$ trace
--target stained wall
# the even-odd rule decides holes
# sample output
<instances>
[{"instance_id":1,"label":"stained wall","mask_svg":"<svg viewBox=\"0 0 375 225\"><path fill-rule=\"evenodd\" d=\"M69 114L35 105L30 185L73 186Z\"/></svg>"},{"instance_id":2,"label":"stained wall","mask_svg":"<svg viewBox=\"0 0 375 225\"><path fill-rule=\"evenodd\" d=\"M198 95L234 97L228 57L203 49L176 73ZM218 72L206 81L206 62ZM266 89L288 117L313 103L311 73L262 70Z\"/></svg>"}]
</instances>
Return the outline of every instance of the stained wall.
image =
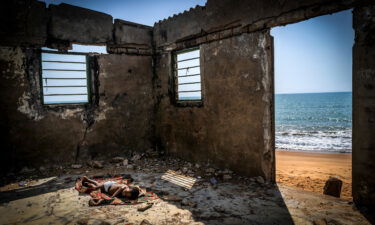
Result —
<instances>
[{"instance_id":1,"label":"stained wall","mask_svg":"<svg viewBox=\"0 0 375 225\"><path fill-rule=\"evenodd\" d=\"M375 170L372 162L374 147L373 139L374 129L374 81L374 2L370 0L311 0L307 1L281 0L252 1L240 0L209 0L205 6L199 6L156 23L153 27L146 26L113 18L106 14L65 4L46 6L43 2L16 0L2 2L0 9L0 106L0 124L2 156L1 160L2 173L28 166L54 165L111 156L153 148L195 162L209 163L220 168L229 168L240 174L263 177L273 182L275 170L274 148L273 77L273 42L269 32L270 27L288 24L347 9L354 8L354 26L356 33L356 41L353 51L353 197L357 205L374 205L373 191ZM40 48L45 46L65 51L71 48L72 43L106 45L109 55L90 54L90 59L93 93L90 104L84 105L47 107L41 104L39 77ZM175 89L172 84L173 76L171 59L175 51L197 46L201 48L202 81L204 98L202 104L193 106L176 104L173 99Z\"/></svg>"},{"instance_id":2,"label":"stained wall","mask_svg":"<svg viewBox=\"0 0 375 225\"><path fill-rule=\"evenodd\" d=\"M156 93L158 97L156 123L157 130L156 135L161 148L166 149L169 153L185 159L233 170L239 173L251 176L264 176L273 181L274 177L273 164L274 160L272 126L273 81L272 76L272 39L268 31L245 34L230 38L200 45L201 62L201 74L203 94L202 106L191 106L187 103L183 106L173 103L173 93L171 62L174 52L166 51L157 55L156 73L157 77Z\"/></svg>"},{"instance_id":3,"label":"stained wall","mask_svg":"<svg viewBox=\"0 0 375 225\"><path fill-rule=\"evenodd\" d=\"M1 116L0 123L2 156L1 161L1 171L5 173L18 170L24 167L57 167L61 165L68 165L76 162L83 163L93 159L104 159L115 156L145 151L153 147L152 141L154 126L152 121L154 112L152 76L152 28L129 22L116 20L113 24L113 19L111 15L65 4L47 6L42 2L17 0L1 3L1 24L7 26L0 30L0 48L1 88L0 92ZM41 48L46 46L64 51L71 49L73 43L83 44L106 45L110 54L89 54L91 89L90 103L82 105L43 105L41 101L40 73Z\"/></svg>"},{"instance_id":4,"label":"stained wall","mask_svg":"<svg viewBox=\"0 0 375 225\"><path fill-rule=\"evenodd\" d=\"M371 206L375 211L375 164L373 159L375 159L375 68L375 6L370 7L362 7L354 9L353 18L353 24L355 31L355 44L353 47L353 161L353 197L355 202L359 205Z\"/></svg>"}]
</instances>

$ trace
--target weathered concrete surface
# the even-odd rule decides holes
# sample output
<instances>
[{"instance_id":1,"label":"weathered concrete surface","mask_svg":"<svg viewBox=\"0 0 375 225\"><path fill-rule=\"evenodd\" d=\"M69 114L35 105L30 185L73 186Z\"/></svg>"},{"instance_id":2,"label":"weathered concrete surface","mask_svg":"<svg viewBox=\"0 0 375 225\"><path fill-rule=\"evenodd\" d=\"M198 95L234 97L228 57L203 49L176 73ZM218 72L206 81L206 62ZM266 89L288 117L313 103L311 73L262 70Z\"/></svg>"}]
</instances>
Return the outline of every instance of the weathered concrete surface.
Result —
<instances>
[{"instance_id":1,"label":"weathered concrete surface","mask_svg":"<svg viewBox=\"0 0 375 225\"><path fill-rule=\"evenodd\" d=\"M128 44L133 44L144 45L150 47L151 47L152 43L152 27L144 26L146 25L136 24L131 22L125 21L119 19L115 19L114 26L114 40L115 44L119 45Z\"/></svg>"},{"instance_id":2,"label":"weathered concrete surface","mask_svg":"<svg viewBox=\"0 0 375 225\"><path fill-rule=\"evenodd\" d=\"M145 219L154 225L169 224L192 224L196 225L221 224L286 224L307 225L318 224L361 224L365 225L370 224L349 202L335 198L303 191L281 185L277 185L269 183L259 183L254 180L234 175L232 180L219 180L219 184L211 185L208 181L209 177L199 178L195 175L191 176L176 171L176 175L167 181L164 177L166 173L175 167L185 167L197 174L199 170L185 162L176 163L175 159L144 159L136 166L141 170L130 170L123 167L117 168L111 167L101 170L92 170L86 175L115 174L127 173L135 179L135 183L159 194L161 199L155 200L151 208L143 212L137 210L146 204L134 205L112 206L88 207L89 196L80 194L73 188L75 179L83 175L88 168L83 168L79 170L66 170L62 176L53 176L35 181L29 181L27 187L18 187L17 183L0 188L0 202L1 224L98 224L139 224ZM196 179L191 188L182 188L183 181L179 183L177 178L187 181ZM174 201L167 201L168 197Z\"/></svg>"},{"instance_id":3,"label":"weathered concrete surface","mask_svg":"<svg viewBox=\"0 0 375 225\"><path fill-rule=\"evenodd\" d=\"M1 45L29 45L42 46L45 44L47 36L47 22L49 18L47 10L46 11L44 2L31 1L17 0L13 1L2 1L0 4L0 41Z\"/></svg>"},{"instance_id":4,"label":"weathered concrete surface","mask_svg":"<svg viewBox=\"0 0 375 225\"><path fill-rule=\"evenodd\" d=\"M33 165L38 167L44 164L52 164L67 160L74 160L76 145L81 137L81 134L85 126L80 117L82 107L75 110L68 109L47 111L40 104L39 90L36 85L39 75L39 59L35 53L31 51L25 51L19 48L0 47L1 86L0 95L1 93L0 103L2 107L0 128L2 135L2 150L3 154L1 166L3 173L18 167L28 165ZM29 56L33 62L28 60Z\"/></svg>"},{"instance_id":5,"label":"weathered concrete surface","mask_svg":"<svg viewBox=\"0 0 375 225\"><path fill-rule=\"evenodd\" d=\"M143 151L151 148L152 124L151 120L154 108L152 93L152 74L151 57L139 56L111 55L99 56L99 74L97 78L93 77L94 85L100 85L93 89L93 103L86 105L56 106L45 106L41 104L41 97L39 83L39 66L40 60L38 50L4 47L0 47L0 53L1 83L0 102L2 106L0 123L1 139L3 154L1 158L1 172L5 173L25 166L37 168L41 166L57 166L61 164L73 162L77 159L86 161L92 158L110 156L114 154L125 154L131 151Z\"/></svg>"},{"instance_id":6,"label":"weathered concrete surface","mask_svg":"<svg viewBox=\"0 0 375 225\"><path fill-rule=\"evenodd\" d=\"M85 142L89 147L91 153L100 156L114 156L125 152L144 151L152 147L151 141L153 136L153 113L154 108L152 88L152 60L151 56L104 55L98 57L100 87L99 85L99 106L95 114L96 121L88 131Z\"/></svg>"},{"instance_id":7,"label":"weathered concrete surface","mask_svg":"<svg viewBox=\"0 0 375 225\"><path fill-rule=\"evenodd\" d=\"M373 212L375 212L375 164L373 160L375 157L375 70L375 6L371 7L356 8L353 13L354 17L355 40L355 44L353 48L353 200L360 205L372 207Z\"/></svg>"},{"instance_id":8,"label":"weathered concrete surface","mask_svg":"<svg viewBox=\"0 0 375 225\"><path fill-rule=\"evenodd\" d=\"M49 7L51 14L51 18L48 27L48 33L51 38L61 40L66 40L72 42L78 42L88 44L93 44L106 43L112 41L112 33L113 27L112 20L112 16L99 12L62 3L63 4L57 5L50 5Z\"/></svg>"},{"instance_id":9,"label":"weathered concrete surface","mask_svg":"<svg viewBox=\"0 0 375 225\"><path fill-rule=\"evenodd\" d=\"M205 161L230 168L247 175L261 175L270 180L274 180L272 73L272 50L271 39L262 31L274 26L296 22L316 16L356 7L355 14L356 44L354 48L354 75L353 155L353 192L355 201L360 205L374 205L374 164L368 160L374 158L374 66L374 13L372 8L361 7L375 4L373 0L313 0L305 1L283 0L250 1L242 0L209 0L206 6L196 8L155 24L152 39L157 51L156 74L153 80L149 29L138 25L134 28L118 20L114 30L111 16L90 10L64 4L45 8L45 4L37 1L16 0L1 2L0 24L1 112L0 126L3 151L2 165L4 169L27 165L38 166L72 161L82 152L87 152L87 157L95 157L105 151L110 155L127 150L143 150L155 144L176 155L197 161ZM73 42L88 44L111 44L109 52L118 54L151 55L147 57L135 60L122 56L109 56L101 59L101 72L110 78L101 77L95 81L97 86L101 85L92 106L44 108L40 103L39 82L39 58L36 49L45 45L65 49ZM173 89L170 85L171 71L170 52L174 50L200 45L202 49L202 73L204 98L203 107L181 108L174 105L170 98ZM132 77L126 73L133 66L142 75ZM151 83L155 91L156 105L152 99ZM157 119L154 133L152 121L155 115ZM121 59L128 60L136 65L128 64ZM155 142L148 141L155 135ZM122 80L124 75L130 80ZM132 105L130 109L125 106Z\"/></svg>"},{"instance_id":10,"label":"weathered concrete surface","mask_svg":"<svg viewBox=\"0 0 375 225\"><path fill-rule=\"evenodd\" d=\"M301 21L317 16L332 13L362 5L375 4L370 0L346 0L342 1L334 0L312 0L304 1L286 0L282 1L278 0L251 1L247 0L208 0L205 7L199 6L195 8L167 19L160 21L154 25L154 39L156 46L170 45L185 40L200 37L204 37L208 34L212 34L222 30L226 30L230 33L237 32L250 32Z\"/></svg>"},{"instance_id":11,"label":"weathered concrete surface","mask_svg":"<svg viewBox=\"0 0 375 225\"><path fill-rule=\"evenodd\" d=\"M270 180L274 180L274 158L272 124L272 118L273 114L271 110L273 87L272 60L271 56L272 40L268 31L240 35L226 40L201 45L201 70L202 88L204 96L202 107L181 107L171 104L173 98L171 82L171 52L166 52L159 55L156 70L157 77L156 90L159 100L157 115L155 120L157 129L156 134L162 148L174 155L194 161L209 163L228 168L238 173L253 176L261 175Z\"/></svg>"},{"instance_id":12,"label":"weathered concrete surface","mask_svg":"<svg viewBox=\"0 0 375 225\"><path fill-rule=\"evenodd\" d=\"M0 44L3 46L22 46L45 47L43 46L59 43L64 43L64 45L69 46L71 42L78 42L84 44L104 44L113 42L113 29L112 16L99 12L62 3L59 5L51 5L47 9L45 3L34 0L29 1L23 0L17 0L13 1L2 1L0 4Z\"/></svg>"}]
</instances>

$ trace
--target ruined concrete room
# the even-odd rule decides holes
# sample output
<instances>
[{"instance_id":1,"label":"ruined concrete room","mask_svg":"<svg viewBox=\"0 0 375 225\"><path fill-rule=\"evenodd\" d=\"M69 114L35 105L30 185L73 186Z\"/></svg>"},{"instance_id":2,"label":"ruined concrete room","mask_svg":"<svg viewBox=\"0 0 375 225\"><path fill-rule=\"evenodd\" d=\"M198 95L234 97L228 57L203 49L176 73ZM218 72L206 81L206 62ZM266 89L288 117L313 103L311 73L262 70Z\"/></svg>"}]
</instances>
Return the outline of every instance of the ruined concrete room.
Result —
<instances>
[{"instance_id":1,"label":"ruined concrete room","mask_svg":"<svg viewBox=\"0 0 375 225\"><path fill-rule=\"evenodd\" d=\"M371 0L236 0L138 1L13 0L0 2L0 77L1 133L0 224L196 224L375 224L375 2ZM288 107L280 108L279 104L288 101L299 110L301 98L317 98L323 95L280 95L277 90L287 78L278 76L280 52L287 52L277 35L285 28L291 30L293 25L339 15L348 15L352 35L345 72L350 80L348 93L327 93L324 100L346 98L345 139L338 139L331 130L309 141L311 145L333 138L335 142L324 151L317 153L299 140L306 140L306 132L295 134L283 129L291 124L280 119L279 112L287 117L297 110ZM310 105L303 115L319 116ZM291 69L300 66L291 61L284 64ZM320 130L311 130L310 135L322 134ZM339 114L343 113L332 106L331 111ZM302 121L303 128L308 131L307 121ZM323 108L329 107L334 103L328 102Z\"/></svg>"}]
</instances>

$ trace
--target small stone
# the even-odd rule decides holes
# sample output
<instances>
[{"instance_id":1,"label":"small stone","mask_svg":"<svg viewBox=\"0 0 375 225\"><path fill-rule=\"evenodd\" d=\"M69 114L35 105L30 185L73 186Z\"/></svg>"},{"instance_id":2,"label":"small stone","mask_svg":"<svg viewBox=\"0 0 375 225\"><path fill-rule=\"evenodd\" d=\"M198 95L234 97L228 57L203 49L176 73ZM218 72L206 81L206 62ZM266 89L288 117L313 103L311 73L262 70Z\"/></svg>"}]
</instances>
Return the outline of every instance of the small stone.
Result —
<instances>
[{"instance_id":1,"label":"small stone","mask_svg":"<svg viewBox=\"0 0 375 225\"><path fill-rule=\"evenodd\" d=\"M101 162L97 161L92 161L91 164L92 167L95 168L99 169L103 168L103 164Z\"/></svg>"},{"instance_id":2,"label":"small stone","mask_svg":"<svg viewBox=\"0 0 375 225\"><path fill-rule=\"evenodd\" d=\"M260 176L259 176L254 179L260 184L264 184L265 182L264 178Z\"/></svg>"},{"instance_id":3,"label":"small stone","mask_svg":"<svg viewBox=\"0 0 375 225\"><path fill-rule=\"evenodd\" d=\"M151 158L157 158L159 156L159 152L155 151L152 149L151 149L147 151L147 156Z\"/></svg>"},{"instance_id":4,"label":"small stone","mask_svg":"<svg viewBox=\"0 0 375 225\"><path fill-rule=\"evenodd\" d=\"M35 171L36 170L32 168L30 169L27 167L23 167L20 172L21 173L31 173Z\"/></svg>"},{"instance_id":5,"label":"small stone","mask_svg":"<svg viewBox=\"0 0 375 225\"><path fill-rule=\"evenodd\" d=\"M212 185L216 185L218 182L217 181L213 176L211 179L210 177L210 182Z\"/></svg>"},{"instance_id":6,"label":"small stone","mask_svg":"<svg viewBox=\"0 0 375 225\"><path fill-rule=\"evenodd\" d=\"M147 220L146 219L142 220L143 221L139 224L142 225L153 225Z\"/></svg>"},{"instance_id":7,"label":"small stone","mask_svg":"<svg viewBox=\"0 0 375 225\"><path fill-rule=\"evenodd\" d=\"M129 164L131 165L127 165L127 169L134 169L134 165L133 165Z\"/></svg>"},{"instance_id":8,"label":"small stone","mask_svg":"<svg viewBox=\"0 0 375 225\"><path fill-rule=\"evenodd\" d=\"M148 203L146 206L138 208L137 211L143 212L152 207L153 205L153 203Z\"/></svg>"},{"instance_id":9,"label":"small stone","mask_svg":"<svg viewBox=\"0 0 375 225\"><path fill-rule=\"evenodd\" d=\"M195 165L195 168L199 169L200 167L200 166L197 162Z\"/></svg>"},{"instance_id":10,"label":"small stone","mask_svg":"<svg viewBox=\"0 0 375 225\"><path fill-rule=\"evenodd\" d=\"M132 157L132 161L139 161L137 160L141 159L141 155L140 154L136 154Z\"/></svg>"},{"instance_id":11,"label":"small stone","mask_svg":"<svg viewBox=\"0 0 375 225\"><path fill-rule=\"evenodd\" d=\"M232 174L233 172L233 171L226 169L225 170L221 172L224 174Z\"/></svg>"},{"instance_id":12,"label":"small stone","mask_svg":"<svg viewBox=\"0 0 375 225\"><path fill-rule=\"evenodd\" d=\"M215 171L215 169L213 168L209 168L205 170L207 174L208 173L214 173Z\"/></svg>"},{"instance_id":13,"label":"small stone","mask_svg":"<svg viewBox=\"0 0 375 225\"><path fill-rule=\"evenodd\" d=\"M182 170L183 173L187 173L188 172L188 168L187 167L183 167Z\"/></svg>"},{"instance_id":14,"label":"small stone","mask_svg":"<svg viewBox=\"0 0 375 225\"><path fill-rule=\"evenodd\" d=\"M124 159L122 163L124 165L122 166L127 166L128 164L128 159Z\"/></svg>"},{"instance_id":15,"label":"small stone","mask_svg":"<svg viewBox=\"0 0 375 225\"><path fill-rule=\"evenodd\" d=\"M196 203L191 201L188 199L184 198L181 202L181 205L185 206L196 207Z\"/></svg>"},{"instance_id":16,"label":"small stone","mask_svg":"<svg viewBox=\"0 0 375 225\"><path fill-rule=\"evenodd\" d=\"M316 219L318 220L314 220L313 223L315 225L327 225L327 223L325 219Z\"/></svg>"},{"instance_id":17,"label":"small stone","mask_svg":"<svg viewBox=\"0 0 375 225\"><path fill-rule=\"evenodd\" d=\"M39 172L40 171L42 172L46 170L46 168L42 166L39 168Z\"/></svg>"},{"instance_id":18,"label":"small stone","mask_svg":"<svg viewBox=\"0 0 375 225\"><path fill-rule=\"evenodd\" d=\"M79 169L83 167L82 166L81 164L73 164L72 163L71 168L75 169Z\"/></svg>"},{"instance_id":19,"label":"small stone","mask_svg":"<svg viewBox=\"0 0 375 225\"><path fill-rule=\"evenodd\" d=\"M21 183L20 181L18 185L21 187L27 186L27 181L21 181Z\"/></svg>"},{"instance_id":20,"label":"small stone","mask_svg":"<svg viewBox=\"0 0 375 225\"><path fill-rule=\"evenodd\" d=\"M233 178L228 174L224 174L223 176L223 180L229 180Z\"/></svg>"},{"instance_id":21,"label":"small stone","mask_svg":"<svg viewBox=\"0 0 375 225\"><path fill-rule=\"evenodd\" d=\"M182 198L176 195L168 195L161 198L164 200L167 201L182 201Z\"/></svg>"},{"instance_id":22,"label":"small stone","mask_svg":"<svg viewBox=\"0 0 375 225\"><path fill-rule=\"evenodd\" d=\"M217 212L221 213L225 213L225 208L222 207L224 206L214 206L213 209Z\"/></svg>"},{"instance_id":23,"label":"small stone","mask_svg":"<svg viewBox=\"0 0 375 225\"><path fill-rule=\"evenodd\" d=\"M336 177L330 177L326 182L324 188L324 192L322 192L326 195L330 195L339 198L341 194L342 183L343 183L341 180Z\"/></svg>"},{"instance_id":24,"label":"small stone","mask_svg":"<svg viewBox=\"0 0 375 225\"><path fill-rule=\"evenodd\" d=\"M112 163L120 163L124 161L124 158L122 157L114 157L109 161Z\"/></svg>"},{"instance_id":25,"label":"small stone","mask_svg":"<svg viewBox=\"0 0 375 225\"><path fill-rule=\"evenodd\" d=\"M87 218L82 218L77 221L75 222L79 225L87 225L89 221L89 219Z\"/></svg>"}]
</instances>

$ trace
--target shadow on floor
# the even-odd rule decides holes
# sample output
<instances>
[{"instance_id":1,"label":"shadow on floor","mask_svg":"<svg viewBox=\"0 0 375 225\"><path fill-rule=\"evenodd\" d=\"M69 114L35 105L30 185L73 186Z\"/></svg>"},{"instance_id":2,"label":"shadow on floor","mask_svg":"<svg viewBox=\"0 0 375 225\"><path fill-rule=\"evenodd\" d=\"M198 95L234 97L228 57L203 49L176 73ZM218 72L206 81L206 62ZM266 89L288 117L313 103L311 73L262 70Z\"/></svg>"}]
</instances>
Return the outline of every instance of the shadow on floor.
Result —
<instances>
[{"instance_id":1,"label":"shadow on floor","mask_svg":"<svg viewBox=\"0 0 375 225\"><path fill-rule=\"evenodd\" d=\"M240 183L225 182L221 180L216 180L217 184L213 184L206 180L195 180L191 177L175 174L169 170L162 174L152 178L142 177L134 177L136 181L143 180L143 185L156 187L169 195L180 196L180 201L166 201L180 209L189 210L194 221L206 224L285 224L294 224L292 217L283 199L281 192L276 184L268 183L260 184L256 182ZM149 178L152 182L147 182ZM174 221L166 221L172 223ZM161 196L162 200L165 197Z\"/></svg>"},{"instance_id":2,"label":"shadow on floor","mask_svg":"<svg viewBox=\"0 0 375 225\"><path fill-rule=\"evenodd\" d=\"M7 191L0 192L0 204L8 202L26 198L35 196L43 194L57 191L61 189L70 188L74 183L75 179L80 176L64 176L60 177L51 177L38 179L38 181L34 185Z\"/></svg>"},{"instance_id":3,"label":"shadow on floor","mask_svg":"<svg viewBox=\"0 0 375 225\"><path fill-rule=\"evenodd\" d=\"M313 224L318 221L324 221L328 224L353 224L353 220L360 224L369 224L363 216L345 201L335 198L299 190L279 184L265 183L247 180L239 180L233 175L234 179L224 180L220 178L211 181L207 178L198 179L177 173L166 169L164 173L156 173L141 171L134 171L130 173L135 185L140 185L145 187L149 190L159 194L161 200L156 200L151 208L143 212L136 210L143 205L112 206L88 207L89 196L83 197L73 190L75 179L83 175L69 175L41 180L33 186L4 192L0 192L0 203L6 203L16 200L21 200L16 203L2 205L2 213L9 213L8 220L5 216L6 223L11 223L15 221L31 221L45 223L50 222L63 223L67 222L74 223L79 218L86 217L91 220L103 220L102 216L107 216L115 224L120 221L139 224L139 219L147 219L153 224L232 224ZM363 214L371 221L371 210L360 209ZM54 192L54 196L47 198L37 196L39 195ZM48 212L47 208L53 208L52 212ZM91 174L97 174L96 170ZM16 213L21 210L21 214Z\"/></svg>"}]
</instances>

